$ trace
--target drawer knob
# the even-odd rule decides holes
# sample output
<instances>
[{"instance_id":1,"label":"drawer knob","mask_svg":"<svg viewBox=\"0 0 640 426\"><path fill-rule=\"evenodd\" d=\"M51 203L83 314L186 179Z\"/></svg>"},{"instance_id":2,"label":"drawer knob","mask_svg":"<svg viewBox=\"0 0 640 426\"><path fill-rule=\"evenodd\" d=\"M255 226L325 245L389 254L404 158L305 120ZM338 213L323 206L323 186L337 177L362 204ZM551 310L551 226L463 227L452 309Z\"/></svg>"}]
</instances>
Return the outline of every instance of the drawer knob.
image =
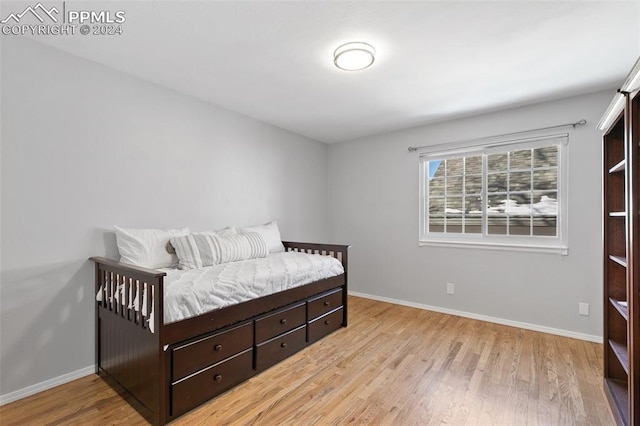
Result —
<instances>
[{"instance_id":1,"label":"drawer knob","mask_svg":"<svg viewBox=\"0 0 640 426\"><path fill-rule=\"evenodd\" d=\"M325 301L324 304L324 306L329 306L330 304L330 302L329 301Z\"/></svg>"},{"instance_id":2,"label":"drawer knob","mask_svg":"<svg viewBox=\"0 0 640 426\"><path fill-rule=\"evenodd\" d=\"M283 318L283 319L280 320L281 325L282 324L286 324L287 320Z\"/></svg>"},{"instance_id":3,"label":"drawer knob","mask_svg":"<svg viewBox=\"0 0 640 426\"><path fill-rule=\"evenodd\" d=\"M220 344L216 344L214 347L214 351L221 351L222 349L222 345Z\"/></svg>"},{"instance_id":4,"label":"drawer knob","mask_svg":"<svg viewBox=\"0 0 640 426\"><path fill-rule=\"evenodd\" d=\"M329 325L330 324L330 320L325 320L324 323L325 325Z\"/></svg>"},{"instance_id":5,"label":"drawer knob","mask_svg":"<svg viewBox=\"0 0 640 426\"><path fill-rule=\"evenodd\" d=\"M217 383L218 382L222 381L222 375L218 374L217 373L214 377L214 379Z\"/></svg>"},{"instance_id":6,"label":"drawer knob","mask_svg":"<svg viewBox=\"0 0 640 426\"><path fill-rule=\"evenodd\" d=\"M286 348L288 346L286 342L282 342L284 343L281 343L281 347L284 348Z\"/></svg>"}]
</instances>

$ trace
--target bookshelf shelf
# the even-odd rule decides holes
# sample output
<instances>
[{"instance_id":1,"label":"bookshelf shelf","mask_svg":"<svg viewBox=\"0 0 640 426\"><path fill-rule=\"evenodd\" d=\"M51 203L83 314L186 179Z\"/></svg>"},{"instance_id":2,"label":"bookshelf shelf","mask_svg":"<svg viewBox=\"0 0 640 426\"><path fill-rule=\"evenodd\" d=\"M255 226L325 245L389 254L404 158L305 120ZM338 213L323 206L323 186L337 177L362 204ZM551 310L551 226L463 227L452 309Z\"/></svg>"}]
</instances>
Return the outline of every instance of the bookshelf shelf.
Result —
<instances>
[{"instance_id":1,"label":"bookshelf shelf","mask_svg":"<svg viewBox=\"0 0 640 426\"><path fill-rule=\"evenodd\" d=\"M611 304L622 316L625 320L626 322L628 319L628 307L626 301L620 301L611 297L610 296L609 300Z\"/></svg>"},{"instance_id":2,"label":"bookshelf shelf","mask_svg":"<svg viewBox=\"0 0 640 426\"><path fill-rule=\"evenodd\" d=\"M624 172L626 168L626 159L623 159L615 165L609 169L609 173L613 173Z\"/></svg>"}]
</instances>

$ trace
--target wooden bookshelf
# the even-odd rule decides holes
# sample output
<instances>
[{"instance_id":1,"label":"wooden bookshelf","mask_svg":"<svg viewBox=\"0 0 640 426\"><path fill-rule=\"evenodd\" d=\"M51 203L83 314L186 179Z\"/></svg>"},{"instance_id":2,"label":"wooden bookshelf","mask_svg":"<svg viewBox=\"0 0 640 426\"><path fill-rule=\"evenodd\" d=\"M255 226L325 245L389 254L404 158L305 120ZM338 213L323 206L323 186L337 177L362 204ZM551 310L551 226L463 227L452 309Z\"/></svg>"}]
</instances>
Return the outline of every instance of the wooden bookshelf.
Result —
<instances>
[{"instance_id":1,"label":"wooden bookshelf","mask_svg":"<svg viewBox=\"0 0 640 426\"><path fill-rule=\"evenodd\" d=\"M604 315L603 358L604 389L617 424L640 426L640 97L637 90L632 93L622 90L616 97L624 96L624 102L612 102L612 105L625 105L620 112L610 106L602 120L600 128L605 131L603 138L603 274ZM633 69L640 74L640 65ZM631 76L626 81L632 81Z\"/></svg>"}]
</instances>

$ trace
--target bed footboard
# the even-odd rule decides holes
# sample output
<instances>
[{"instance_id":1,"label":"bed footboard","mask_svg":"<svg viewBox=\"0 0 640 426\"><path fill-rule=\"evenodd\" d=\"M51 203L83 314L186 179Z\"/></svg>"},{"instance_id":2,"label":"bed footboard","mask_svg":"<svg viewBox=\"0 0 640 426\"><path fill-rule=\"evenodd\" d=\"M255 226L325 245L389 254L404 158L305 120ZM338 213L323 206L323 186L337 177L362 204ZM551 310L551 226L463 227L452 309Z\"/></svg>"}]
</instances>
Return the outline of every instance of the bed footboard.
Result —
<instances>
[{"instance_id":1,"label":"bed footboard","mask_svg":"<svg viewBox=\"0 0 640 426\"><path fill-rule=\"evenodd\" d=\"M344 310L343 322L342 325L347 328L348 322L348 267L348 252L351 245L344 245L298 242L282 241L286 251L302 252L304 253L325 255L333 257L337 259L342 263L344 270L343 302Z\"/></svg>"},{"instance_id":2,"label":"bed footboard","mask_svg":"<svg viewBox=\"0 0 640 426\"><path fill-rule=\"evenodd\" d=\"M300 242L282 241L286 251L291 251L332 256L342 262L346 274L347 268L347 262L348 252L350 245L323 244L317 243L306 243Z\"/></svg>"},{"instance_id":3,"label":"bed footboard","mask_svg":"<svg viewBox=\"0 0 640 426\"><path fill-rule=\"evenodd\" d=\"M135 398L155 415L165 412L165 386L160 386L163 381L163 362L164 352L162 348L163 297L162 284L166 273L124 264L102 257L93 257L89 259L95 262L95 284L96 306L95 316L96 336L96 374L105 373L130 392Z\"/></svg>"}]
</instances>

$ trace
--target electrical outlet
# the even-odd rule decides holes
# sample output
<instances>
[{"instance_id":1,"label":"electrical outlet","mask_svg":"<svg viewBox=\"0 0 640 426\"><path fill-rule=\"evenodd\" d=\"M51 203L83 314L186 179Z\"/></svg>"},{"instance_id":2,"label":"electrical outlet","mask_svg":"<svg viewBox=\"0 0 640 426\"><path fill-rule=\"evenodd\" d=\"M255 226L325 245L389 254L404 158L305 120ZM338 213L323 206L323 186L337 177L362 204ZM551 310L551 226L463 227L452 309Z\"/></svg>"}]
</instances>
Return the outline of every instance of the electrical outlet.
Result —
<instances>
[{"instance_id":1,"label":"electrical outlet","mask_svg":"<svg viewBox=\"0 0 640 426\"><path fill-rule=\"evenodd\" d=\"M452 283L447 283L447 294L454 294L454 284Z\"/></svg>"},{"instance_id":2,"label":"electrical outlet","mask_svg":"<svg viewBox=\"0 0 640 426\"><path fill-rule=\"evenodd\" d=\"M590 308L590 307L588 303L579 303L579 315L588 316L591 314L589 312Z\"/></svg>"}]
</instances>

